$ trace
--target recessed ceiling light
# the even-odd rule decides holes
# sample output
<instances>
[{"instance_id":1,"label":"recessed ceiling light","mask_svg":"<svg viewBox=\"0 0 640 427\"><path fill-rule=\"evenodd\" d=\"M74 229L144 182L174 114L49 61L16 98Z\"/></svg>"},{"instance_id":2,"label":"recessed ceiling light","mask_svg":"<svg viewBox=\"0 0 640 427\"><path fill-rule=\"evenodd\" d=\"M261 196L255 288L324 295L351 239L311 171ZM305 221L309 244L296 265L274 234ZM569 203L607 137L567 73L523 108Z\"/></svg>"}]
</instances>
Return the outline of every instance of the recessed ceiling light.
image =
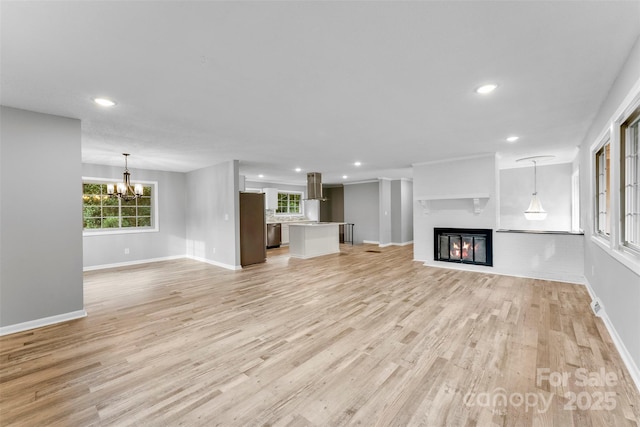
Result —
<instances>
[{"instance_id":1,"label":"recessed ceiling light","mask_svg":"<svg viewBox=\"0 0 640 427\"><path fill-rule=\"evenodd\" d=\"M298 167L299 168L295 168L296 173L297 172L301 172L302 169Z\"/></svg>"},{"instance_id":2,"label":"recessed ceiling light","mask_svg":"<svg viewBox=\"0 0 640 427\"><path fill-rule=\"evenodd\" d=\"M361 166L361 162L360 161L356 161L354 164L356 167Z\"/></svg>"},{"instance_id":3,"label":"recessed ceiling light","mask_svg":"<svg viewBox=\"0 0 640 427\"><path fill-rule=\"evenodd\" d=\"M487 94L492 92L493 91L498 87L497 84L488 84L481 86L476 89L476 92L480 94Z\"/></svg>"},{"instance_id":4,"label":"recessed ceiling light","mask_svg":"<svg viewBox=\"0 0 640 427\"><path fill-rule=\"evenodd\" d=\"M518 140L520 138L517 136L511 136L505 139L509 142L514 142Z\"/></svg>"},{"instance_id":5,"label":"recessed ceiling light","mask_svg":"<svg viewBox=\"0 0 640 427\"><path fill-rule=\"evenodd\" d=\"M263 174L259 174L258 177L260 178L264 178L264 175Z\"/></svg>"},{"instance_id":6,"label":"recessed ceiling light","mask_svg":"<svg viewBox=\"0 0 640 427\"><path fill-rule=\"evenodd\" d=\"M349 177L347 175L343 175L342 177L343 179L347 179Z\"/></svg>"},{"instance_id":7,"label":"recessed ceiling light","mask_svg":"<svg viewBox=\"0 0 640 427\"><path fill-rule=\"evenodd\" d=\"M116 105L116 102L112 100L105 98L93 98L93 101L97 104L101 106L107 107L111 107Z\"/></svg>"}]
</instances>

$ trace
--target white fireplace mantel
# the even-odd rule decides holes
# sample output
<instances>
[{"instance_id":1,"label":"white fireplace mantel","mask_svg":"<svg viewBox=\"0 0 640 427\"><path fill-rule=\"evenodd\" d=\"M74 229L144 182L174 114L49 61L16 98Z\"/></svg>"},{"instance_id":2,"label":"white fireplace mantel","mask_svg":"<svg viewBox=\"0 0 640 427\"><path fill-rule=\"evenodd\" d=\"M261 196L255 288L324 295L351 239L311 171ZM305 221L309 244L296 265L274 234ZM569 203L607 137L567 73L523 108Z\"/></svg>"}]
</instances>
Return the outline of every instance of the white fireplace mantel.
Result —
<instances>
[{"instance_id":1,"label":"white fireplace mantel","mask_svg":"<svg viewBox=\"0 0 640 427\"><path fill-rule=\"evenodd\" d=\"M450 195L434 195L415 197L415 200L422 206L424 214L429 214L431 211L431 206L430 202L434 201L455 200L468 200L473 203L473 211L475 215L479 215L482 211L484 204L481 204L481 201L487 201L491 196L487 193L474 193L472 194Z\"/></svg>"}]
</instances>

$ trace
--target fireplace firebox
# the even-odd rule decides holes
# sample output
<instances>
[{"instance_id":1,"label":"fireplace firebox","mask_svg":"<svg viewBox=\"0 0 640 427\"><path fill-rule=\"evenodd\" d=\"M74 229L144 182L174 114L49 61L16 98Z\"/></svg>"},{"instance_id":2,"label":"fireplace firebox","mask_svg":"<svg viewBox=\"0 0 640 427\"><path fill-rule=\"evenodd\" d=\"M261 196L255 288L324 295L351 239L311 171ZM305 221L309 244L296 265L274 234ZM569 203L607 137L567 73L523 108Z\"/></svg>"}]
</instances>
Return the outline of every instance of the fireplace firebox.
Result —
<instances>
[{"instance_id":1,"label":"fireplace firebox","mask_svg":"<svg viewBox=\"0 0 640 427\"><path fill-rule=\"evenodd\" d=\"M446 228L434 228L434 260L439 261L478 265L489 266L493 266L492 259L492 229L486 229Z\"/></svg>"}]
</instances>

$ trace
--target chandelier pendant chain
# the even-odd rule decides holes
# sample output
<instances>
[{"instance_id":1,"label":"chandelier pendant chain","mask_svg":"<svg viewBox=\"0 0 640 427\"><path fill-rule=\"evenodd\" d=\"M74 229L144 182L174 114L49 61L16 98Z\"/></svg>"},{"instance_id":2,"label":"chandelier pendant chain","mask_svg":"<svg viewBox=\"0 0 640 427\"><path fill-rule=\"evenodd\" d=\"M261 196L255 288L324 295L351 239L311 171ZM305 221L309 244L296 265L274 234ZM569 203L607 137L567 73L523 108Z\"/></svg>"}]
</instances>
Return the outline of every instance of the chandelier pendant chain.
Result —
<instances>
[{"instance_id":1,"label":"chandelier pendant chain","mask_svg":"<svg viewBox=\"0 0 640 427\"><path fill-rule=\"evenodd\" d=\"M128 201L136 199L143 195L143 186L140 184L131 185L130 176L131 175L128 169L128 153L122 153L125 158L125 170L123 174L123 181L114 186L113 184L107 184L107 192L109 196L114 198L116 197L122 200Z\"/></svg>"}]
</instances>

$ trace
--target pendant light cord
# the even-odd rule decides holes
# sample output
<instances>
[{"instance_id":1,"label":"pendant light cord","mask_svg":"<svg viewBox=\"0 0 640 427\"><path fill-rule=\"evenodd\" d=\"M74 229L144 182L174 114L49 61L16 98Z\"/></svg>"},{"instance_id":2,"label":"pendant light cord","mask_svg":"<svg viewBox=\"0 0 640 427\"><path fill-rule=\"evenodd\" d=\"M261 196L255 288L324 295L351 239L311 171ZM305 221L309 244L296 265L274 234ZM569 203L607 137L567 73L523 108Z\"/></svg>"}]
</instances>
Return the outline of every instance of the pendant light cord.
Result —
<instances>
[{"instance_id":1,"label":"pendant light cord","mask_svg":"<svg viewBox=\"0 0 640 427\"><path fill-rule=\"evenodd\" d=\"M537 171L536 166L537 164L535 160L532 160L532 161L534 165L534 195L537 195Z\"/></svg>"}]
</instances>

